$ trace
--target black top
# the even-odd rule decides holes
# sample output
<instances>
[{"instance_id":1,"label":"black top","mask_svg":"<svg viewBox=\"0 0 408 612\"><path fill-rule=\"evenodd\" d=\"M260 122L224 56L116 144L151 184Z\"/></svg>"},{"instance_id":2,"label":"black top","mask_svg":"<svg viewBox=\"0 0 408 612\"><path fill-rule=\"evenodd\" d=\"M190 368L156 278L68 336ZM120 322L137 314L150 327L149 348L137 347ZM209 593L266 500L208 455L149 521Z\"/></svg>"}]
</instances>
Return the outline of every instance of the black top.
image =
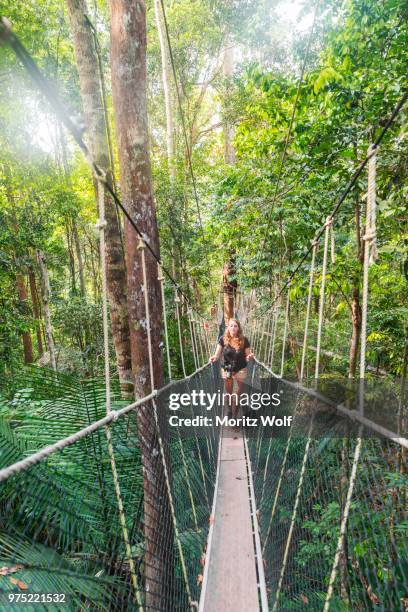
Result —
<instances>
[{"instance_id":1,"label":"black top","mask_svg":"<svg viewBox=\"0 0 408 612\"><path fill-rule=\"evenodd\" d=\"M238 350L230 346L224 346L224 338L221 336L218 343L223 349L222 353L223 359L223 364L232 364L232 372L237 372L246 367L247 363L245 355L245 349L250 347L250 343L245 336L244 339L243 347Z\"/></svg>"}]
</instances>

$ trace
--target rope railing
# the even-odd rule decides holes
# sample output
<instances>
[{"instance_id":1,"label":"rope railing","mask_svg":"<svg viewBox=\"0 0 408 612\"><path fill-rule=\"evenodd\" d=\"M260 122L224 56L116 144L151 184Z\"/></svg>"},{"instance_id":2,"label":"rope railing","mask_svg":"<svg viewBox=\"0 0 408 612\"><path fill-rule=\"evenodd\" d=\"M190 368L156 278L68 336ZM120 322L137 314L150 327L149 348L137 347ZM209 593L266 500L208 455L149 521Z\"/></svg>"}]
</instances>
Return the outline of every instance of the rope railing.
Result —
<instances>
[{"instance_id":1,"label":"rope railing","mask_svg":"<svg viewBox=\"0 0 408 612\"><path fill-rule=\"evenodd\" d=\"M1 567L11 568L16 578L28 584L30 591L40 591L43 577L47 576L50 592L65 592L74 607L91 605L96 609L195 609L201 588L197 579L202 570L200 561L205 549L216 474L219 437L216 428L190 428L181 430L168 424L170 394L203 390L213 394L219 389L220 379L212 366L206 365L183 380L171 382L163 388L132 404L118 408L118 399L114 398L109 414L79 431L0 470L0 498L2 502L0 548ZM176 413L190 419L194 414L192 407L184 407ZM153 464L156 460L165 467L164 473ZM100 394L95 401L104 403L104 395ZM52 400L57 410L60 397ZM42 415L45 422L48 418L49 410ZM114 470L110 462L114 456Z\"/></svg>"},{"instance_id":2,"label":"rope railing","mask_svg":"<svg viewBox=\"0 0 408 612\"><path fill-rule=\"evenodd\" d=\"M404 563L408 550L403 528L406 509L406 492L403 476L405 468L401 459L408 448L408 440L400 435L400 427L394 423L395 431L365 416L366 395L370 396L369 409L373 400L372 390L364 386L366 368L369 274L369 267L377 258L375 219L375 166L377 147L371 146L368 153L368 192L365 218L360 366L360 379L353 388L343 383L343 394L336 390L335 399L328 398L319 391L323 333L325 325L326 283L328 262L335 264L335 245L332 214L326 219L321 270L313 384L309 388L303 383L308 344L311 307L319 234L312 243L312 253L300 369L297 382L284 379L285 352L289 325L290 280L286 283L287 293L282 333L280 373L272 371L273 354L268 347L275 342L276 324L265 333L265 310L261 309L251 315L250 335L258 354L251 377L251 385L266 391L276 390L276 380L281 386L280 392L291 397L279 414L293 414L292 425L287 436L267 435L267 427L259 427L255 436L247 429L249 451L254 469L253 478L260 518L260 531L270 607L273 611L291 609L298 604L328 611L345 605L352 609L367 609L374 603L385 609L398 609L404 600L408 577ZM331 424L321 429L322 414L331 409Z\"/></svg>"},{"instance_id":3,"label":"rope railing","mask_svg":"<svg viewBox=\"0 0 408 612\"><path fill-rule=\"evenodd\" d=\"M267 427L258 428L255 436L247 427L247 443L253 469L253 479L265 571L269 609L285 610L307 605L316 610L331 609L347 604L352 609L370 609L373 603L385 609L399 609L405 595L408 578L404 562L408 552L408 545L402 531L406 509L406 492L400 458L402 451L408 447L408 440L393 432L378 428L376 424L355 411L339 406L340 410L333 412L334 402L312 388L278 378L263 364L255 362L254 386L266 393L281 392L282 404L279 408L265 410L262 414L293 415L291 430L284 435L269 433ZM359 427L354 427L353 411ZM338 571L333 572L334 563Z\"/></svg>"}]
</instances>

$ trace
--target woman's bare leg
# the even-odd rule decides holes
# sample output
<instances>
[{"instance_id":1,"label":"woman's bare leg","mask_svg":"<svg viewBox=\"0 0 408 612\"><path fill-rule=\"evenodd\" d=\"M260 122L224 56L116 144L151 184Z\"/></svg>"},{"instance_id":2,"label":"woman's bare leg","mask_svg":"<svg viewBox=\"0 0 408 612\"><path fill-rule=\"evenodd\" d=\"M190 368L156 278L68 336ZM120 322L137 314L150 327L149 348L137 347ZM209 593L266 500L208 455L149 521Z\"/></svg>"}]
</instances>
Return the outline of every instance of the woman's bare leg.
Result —
<instances>
[{"instance_id":1,"label":"woman's bare leg","mask_svg":"<svg viewBox=\"0 0 408 612\"><path fill-rule=\"evenodd\" d=\"M226 401L227 409L228 414L232 414L233 407L233 403L234 399L233 398L233 379L231 378L226 378L224 381L224 392L229 394L231 399L228 398Z\"/></svg>"},{"instance_id":2,"label":"woman's bare leg","mask_svg":"<svg viewBox=\"0 0 408 612\"><path fill-rule=\"evenodd\" d=\"M238 380L236 380L237 386L236 397L234 394L234 400L233 398L234 403L233 408L233 416L234 418L238 416L239 402L240 394L241 394L244 383L244 381Z\"/></svg>"}]
</instances>

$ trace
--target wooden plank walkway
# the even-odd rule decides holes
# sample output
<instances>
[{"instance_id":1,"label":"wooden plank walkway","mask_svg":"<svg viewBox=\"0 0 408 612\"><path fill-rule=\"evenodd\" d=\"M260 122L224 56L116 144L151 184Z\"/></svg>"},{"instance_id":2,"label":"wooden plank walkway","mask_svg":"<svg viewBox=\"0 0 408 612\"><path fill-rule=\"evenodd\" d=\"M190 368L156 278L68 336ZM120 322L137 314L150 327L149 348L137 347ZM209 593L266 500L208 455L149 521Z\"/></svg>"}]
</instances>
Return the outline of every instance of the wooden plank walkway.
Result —
<instances>
[{"instance_id":1,"label":"wooden plank walkway","mask_svg":"<svg viewBox=\"0 0 408 612\"><path fill-rule=\"evenodd\" d=\"M231 436L231 430L227 430L221 441L221 451L219 471L218 490L211 545L209 552L207 581L205 587L203 612L259 612L256 567L252 529L247 471L244 450L244 441L240 431L234 432L234 437Z\"/></svg>"}]
</instances>

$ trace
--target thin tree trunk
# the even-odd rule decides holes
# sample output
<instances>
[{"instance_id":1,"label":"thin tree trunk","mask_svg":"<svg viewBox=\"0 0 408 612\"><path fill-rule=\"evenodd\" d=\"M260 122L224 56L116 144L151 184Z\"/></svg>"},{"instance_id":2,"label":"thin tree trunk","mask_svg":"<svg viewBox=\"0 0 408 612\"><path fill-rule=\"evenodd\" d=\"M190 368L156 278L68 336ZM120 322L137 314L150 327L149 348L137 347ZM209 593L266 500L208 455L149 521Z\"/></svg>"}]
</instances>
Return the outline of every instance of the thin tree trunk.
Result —
<instances>
[{"instance_id":1,"label":"thin tree trunk","mask_svg":"<svg viewBox=\"0 0 408 612\"><path fill-rule=\"evenodd\" d=\"M44 253L37 249L37 259L40 272L41 290L41 294L43 305L45 325L46 344L50 359L50 364L53 369L56 370L56 355L52 329L52 325L50 307L50 288L48 270Z\"/></svg>"},{"instance_id":2,"label":"thin tree trunk","mask_svg":"<svg viewBox=\"0 0 408 612\"><path fill-rule=\"evenodd\" d=\"M223 286L224 308L224 318L227 325L229 320L234 317L234 312L237 288L237 281L234 277L236 271L235 260L235 251L229 249L228 258L223 267ZM234 128L226 120L223 127L224 135L224 160L226 164L235 165L235 149L232 143L234 135ZM234 65L234 51L233 47L229 46L225 48L223 62L223 73L226 80L232 77Z\"/></svg>"},{"instance_id":3,"label":"thin tree trunk","mask_svg":"<svg viewBox=\"0 0 408 612\"><path fill-rule=\"evenodd\" d=\"M71 278L71 290L73 294L76 294L76 272L74 252L72 242L71 228L70 227L69 220L66 220L66 226L67 247L69 259L69 266Z\"/></svg>"},{"instance_id":4,"label":"thin tree trunk","mask_svg":"<svg viewBox=\"0 0 408 612\"><path fill-rule=\"evenodd\" d=\"M28 311L27 294L24 277L20 272L16 272L16 288L20 303L21 309L23 312ZM21 335L23 344L24 360L25 364L33 363L33 351L31 335L30 331L23 331ZM15 233L18 234L18 226L16 214L14 206L15 205L13 193L10 187L10 173L7 165L5 168L5 173L8 180L6 183L6 192L8 200L13 207L12 210L13 228ZM14 253L14 263L18 269L17 258L17 253Z\"/></svg>"},{"instance_id":5,"label":"thin tree trunk","mask_svg":"<svg viewBox=\"0 0 408 612\"><path fill-rule=\"evenodd\" d=\"M174 129L171 92L171 68L168 45L163 20L160 0L154 0L155 16L159 39L161 53L162 69L162 79L165 102L166 120L166 137L168 164L171 188L173 187L175 174L174 169L174 156L175 152L174 143Z\"/></svg>"},{"instance_id":6,"label":"thin tree trunk","mask_svg":"<svg viewBox=\"0 0 408 612\"><path fill-rule=\"evenodd\" d=\"M43 347L42 337L41 322L41 315L39 306L37 290L34 270L31 266L28 271L29 284L30 288L31 298L32 303L33 315L36 320L36 333L37 345L39 357L43 357L42 356L44 352Z\"/></svg>"},{"instance_id":7,"label":"thin tree trunk","mask_svg":"<svg viewBox=\"0 0 408 612\"><path fill-rule=\"evenodd\" d=\"M88 137L91 151L94 161L106 172L108 180L111 180L111 171L109 161L109 151L107 139L107 128L104 115L102 94L98 74L98 59L93 40L91 28L86 18L87 8L85 0L67 0L79 77L80 86ZM130 394L133 384L132 373L131 349L126 286L126 277L125 264L118 220L114 203L105 189L105 210L107 225L105 232L106 242L106 261L108 294L110 310L111 328L122 392L126 395Z\"/></svg>"},{"instance_id":8,"label":"thin tree trunk","mask_svg":"<svg viewBox=\"0 0 408 612\"><path fill-rule=\"evenodd\" d=\"M232 143L234 136L234 126L227 121L225 121L223 126L224 136L224 158L226 163L230 165L235 165L236 157L235 149ZM234 63L234 48L230 45L224 49L223 66L223 74L226 79L230 79L233 75Z\"/></svg>"},{"instance_id":9,"label":"thin tree trunk","mask_svg":"<svg viewBox=\"0 0 408 612\"><path fill-rule=\"evenodd\" d=\"M74 243L76 255L78 266L78 270L80 286L80 291L82 296L86 296L86 289L84 271L84 267L79 236L78 229L75 219L72 219L71 223L72 229L72 235Z\"/></svg>"},{"instance_id":10,"label":"thin tree trunk","mask_svg":"<svg viewBox=\"0 0 408 612\"><path fill-rule=\"evenodd\" d=\"M84 274L84 267L79 236L77 224L75 218L72 217L70 220L75 251L78 263L78 269L80 285L80 292L83 297L86 293L86 288ZM58 141L58 135L62 154L62 163L66 182L69 187L72 187L71 182L68 159L66 141L61 123L58 123L57 132L56 131Z\"/></svg>"},{"instance_id":11,"label":"thin tree trunk","mask_svg":"<svg viewBox=\"0 0 408 612\"><path fill-rule=\"evenodd\" d=\"M159 254L159 243L156 213L152 192L148 134L146 88L146 11L145 2L140 0L112 0L110 4L111 26L111 62L112 88L118 146L121 193L131 215L155 252ZM140 407L137 413L138 429L144 474L145 578L146 608L173 608L170 594L173 588L173 545L174 537L165 477L157 434L151 406ZM141 257L138 247L139 239L133 227L126 218L125 223L125 239L132 359L136 396L141 396L151 391L146 325ZM148 289L147 293L150 309L154 371L154 387L160 387L163 379L163 371L161 349L161 290L157 277L157 263L145 248ZM164 441L166 433L163 420L160 426Z\"/></svg>"},{"instance_id":12,"label":"thin tree trunk","mask_svg":"<svg viewBox=\"0 0 408 612\"><path fill-rule=\"evenodd\" d=\"M30 331L23 331L21 335L22 335L23 348L24 354L24 362L27 364L33 363L33 352L32 341ZM16 287L20 303L23 310L27 310L27 293L24 278L21 273L16 273Z\"/></svg>"},{"instance_id":13,"label":"thin tree trunk","mask_svg":"<svg viewBox=\"0 0 408 612\"><path fill-rule=\"evenodd\" d=\"M161 53L162 73L162 81L165 104L166 124L166 148L168 164L168 169L170 185L170 192L171 214L177 213L175 209L178 204L175 197L175 158L174 127L171 88L171 65L170 56L160 0L154 0L155 18L158 34ZM182 250L182 241L178 247L173 236L172 260L175 265L177 264L176 253L178 249L180 252L180 265L175 267L181 268ZM169 219L170 227L173 219ZM173 276L176 280L178 276Z\"/></svg>"},{"instance_id":14,"label":"thin tree trunk","mask_svg":"<svg viewBox=\"0 0 408 612\"><path fill-rule=\"evenodd\" d=\"M233 278L235 274L235 260L234 253L230 253L228 260L224 263L223 272L223 290L224 312L224 318L227 325L229 320L234 317L234 308L237 286L237 282L235 278Z\"/></svg>"}]
</instances>

